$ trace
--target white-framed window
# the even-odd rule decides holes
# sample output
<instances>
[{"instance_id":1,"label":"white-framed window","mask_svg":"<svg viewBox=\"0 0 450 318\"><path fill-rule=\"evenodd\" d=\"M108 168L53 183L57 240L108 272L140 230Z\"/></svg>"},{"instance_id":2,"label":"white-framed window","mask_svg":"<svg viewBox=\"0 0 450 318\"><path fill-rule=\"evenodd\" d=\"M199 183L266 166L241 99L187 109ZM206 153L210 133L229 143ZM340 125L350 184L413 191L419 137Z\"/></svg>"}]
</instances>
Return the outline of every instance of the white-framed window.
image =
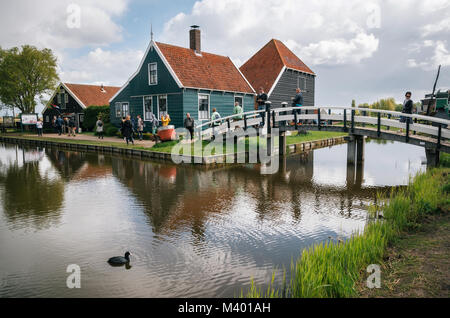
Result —
<instances>
[{"instance_id":1,"label":"white-framed window","mask_svg":"<svg viewBox=\"0 0 450 318\"><path fill-rule=\"evenodd\" d=\"M210 96L206 94L199 94L198 97L198 120L208 120L210 117Z\"/></svg>"},{"instance_id":2,"label":"white-framed window","mask_svg":"<svg viewBox=\"0 0 450 318\"><path fill-rule=\"evenodd\" d=\"M57 95L57 104L60 105L61 105L61 95L59 92Z\"/></svg>"},{"instance_id":3,"label":"white-framed window","mask_svg":"<svg viewBox=\"0 0 450 318\"><path fill-rule=\"evenodd\" d=\"M130 115L129 108L129 103L127 102L125 102L121 104L123 106L121 107L122 113L122 117L126 117L126 116Z\"/></svg>"},{"instance_id":4,"label":"white-framed window","mask_svg":"<svg viewBox=\"0 0 450 318\"><path fill-rule=\"evenodd\" d=\"M49 123L50 121L49 115L46 115L45 120L46 123Z\"/></svg>"},{"instance_id":5,"label":"white-framed window","mask_svg":"<svg viewBox=\"0 0 450 318\"><path fill-rule=\"evenodd\" d=\"M149 62L148 67L149 85L157 85L158 81L157 74L157 63L150 63Z\"/></svg>"},{"instance_id":6,"label":"white-framed window","mask_svg":"<svg viewBox=\"0 0 450 318\"><path fill-rule=\"evenodd\" d=\"M168 106L167 95L159 95L158 98L158 120L162 119L161 118L161 116L169 114L168 113Z\"/></svg>"},{"instance_id":7,"label":"white-framed window","mask_svg":"<svg viewBox=\"0 0 450 318\"><path fill-rule=\"evenodd\" d=\"M233 108L237 101L239 104L242 108L244 111L244 97L242 96L235 96L234 101Z\"/></svg>"},{"instance_id":8,"label":"white-framed window","mask_svg":"<svg viewBox=\"0 0 450 318\"><path fill-rule=\"evenodd\" d=\"M67 101L65 100L68 100L68 95L64 93L62 94L61 95L60 100L65 99L63 100L65 101L60 103L61 107L61 109L66 109L66 108Z\"/></svg>"},{"instance_id":9,"label":"white-framed window","mask_svg":"<svg viewBox=\"0 0 450 318\"><path fill-rule=\"evenodd\" d=\"M64 94L65 98L65 103L67 104L69 101L69 95L68 94Z\"/></svg>"},{"instance_id":10,"label":"white-framed window","mask_svg":"<svg viewBox=\"0 0 450 318\"><path fill-rule=\"evenodd\" d=\"M305 91L306 91L306 77L300 76L298 76L297 79L297 87Z\"/></svg>"},{"instance_id":11,"label":"white-framed window","mask_svg":"<svg viewBox=\"0 0 450 318\"><path fill-rule=\"evenodd\" d=\"M153 111L153 97L151 96L147 96L143 97L143 109L144 121L146 121L150 120L150 115Z\"/></svg>"},{"instance_id":12,"label":"white-framed window","mask_svg":"<svg viewBox=\"0 0 450 318\"><path fill-rule=\"evenodd\" d=\"M116 118L121 118L122 116L121 104L120 102L116 102L115 105L115 112Z\"/></svg>"}]
</instances>

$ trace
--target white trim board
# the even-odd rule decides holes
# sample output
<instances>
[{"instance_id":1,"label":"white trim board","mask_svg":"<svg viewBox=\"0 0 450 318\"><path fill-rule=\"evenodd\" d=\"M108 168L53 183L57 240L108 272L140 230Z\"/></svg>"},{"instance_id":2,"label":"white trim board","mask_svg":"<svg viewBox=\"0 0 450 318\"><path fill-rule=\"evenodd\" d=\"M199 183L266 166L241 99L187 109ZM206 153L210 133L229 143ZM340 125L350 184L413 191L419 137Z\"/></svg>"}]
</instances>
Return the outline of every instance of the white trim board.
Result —
<instances>
[{"instance_id":1,"label":"white trim board","mask_svg":"<svg viewBox=\"0 0 450 318\"><path fill-rule=\"evenodd\" d=\"M44 109L43 109L41 113L44 114L44 112L48 109L50 104L53 100L61 86L68 92L83 109L84 109L88 108L79 99L65 84L66 83L61 82L54 91L53 95L52 95ZM78 84L81 85L83 84Z\"/></svg>"},{"instance_id":2,"label":"white trim board","mask_svg":"<svg viewBox=\"0 0 450 318\"><path fill-rule=\"evenodd\" d=\"M179 88L183 88L183 85L166 59L157 45L155 41L152 40L148 46L144 55L137 70L134 72L128 80L121 88L109 101L110 104L121 92L122 92L139 73L140 72L149 53L151 48L154 48L158 55L161 59L171 75L179 87Z\"/></svg>"}]
</instances>

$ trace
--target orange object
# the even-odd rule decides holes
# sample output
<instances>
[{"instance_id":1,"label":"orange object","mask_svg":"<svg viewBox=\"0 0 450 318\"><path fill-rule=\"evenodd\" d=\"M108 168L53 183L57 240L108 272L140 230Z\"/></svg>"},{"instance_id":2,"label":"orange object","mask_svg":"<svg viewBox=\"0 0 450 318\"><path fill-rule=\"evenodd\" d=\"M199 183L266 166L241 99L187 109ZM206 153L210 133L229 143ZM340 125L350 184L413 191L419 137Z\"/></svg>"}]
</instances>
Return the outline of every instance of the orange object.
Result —
<instances>
[{"instance_id":1,"label":"orange object","mask_svg":"<svg viewBox=\"0 0 450 318\"><path fill-rule=\"evenodd\" d=\"M175 127L171 125L171 126L160 127L158 130L158 135L162 142L163 141L168 141L175 140L176 138L176 136Z\"/></svg>"}]
</instances>

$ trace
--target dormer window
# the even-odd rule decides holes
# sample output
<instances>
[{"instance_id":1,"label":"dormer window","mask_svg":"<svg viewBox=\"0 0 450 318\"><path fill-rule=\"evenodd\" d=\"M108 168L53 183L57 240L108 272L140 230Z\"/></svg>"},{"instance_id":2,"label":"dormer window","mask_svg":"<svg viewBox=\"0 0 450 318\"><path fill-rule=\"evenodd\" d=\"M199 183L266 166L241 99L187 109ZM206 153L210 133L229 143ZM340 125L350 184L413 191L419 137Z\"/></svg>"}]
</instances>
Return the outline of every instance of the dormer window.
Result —
<instances>
[{"instance_id":1,"label":"dormer window","mask_svg":"<svg viewBox=\"0 0 450 318\"><path fill-rule=\"evenodd\" d=\"M149 81L149 85L157 85L158 81L157 76L157 63L149 63L148 66Z\"/></svg>"}]
</instances>

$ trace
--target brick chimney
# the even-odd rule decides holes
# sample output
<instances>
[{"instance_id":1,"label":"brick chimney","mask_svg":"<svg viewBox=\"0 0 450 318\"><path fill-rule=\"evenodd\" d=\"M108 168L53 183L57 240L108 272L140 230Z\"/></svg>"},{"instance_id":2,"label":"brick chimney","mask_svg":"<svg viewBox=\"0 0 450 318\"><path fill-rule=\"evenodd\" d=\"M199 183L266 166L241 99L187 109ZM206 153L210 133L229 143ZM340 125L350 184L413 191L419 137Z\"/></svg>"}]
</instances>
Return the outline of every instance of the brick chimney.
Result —
<instances>
[{"instance_id":1,"label":"brick chimney","mask_svg":"<svg viewBox=\"0 0 450 318\"><path fill-rule=\"evenodd\" d=\"M198 25L193 25L192 27L191 25L190 36L190 49L194 50L196 53L201 54L201 32Z\"/></svg>"}]
</instances>

